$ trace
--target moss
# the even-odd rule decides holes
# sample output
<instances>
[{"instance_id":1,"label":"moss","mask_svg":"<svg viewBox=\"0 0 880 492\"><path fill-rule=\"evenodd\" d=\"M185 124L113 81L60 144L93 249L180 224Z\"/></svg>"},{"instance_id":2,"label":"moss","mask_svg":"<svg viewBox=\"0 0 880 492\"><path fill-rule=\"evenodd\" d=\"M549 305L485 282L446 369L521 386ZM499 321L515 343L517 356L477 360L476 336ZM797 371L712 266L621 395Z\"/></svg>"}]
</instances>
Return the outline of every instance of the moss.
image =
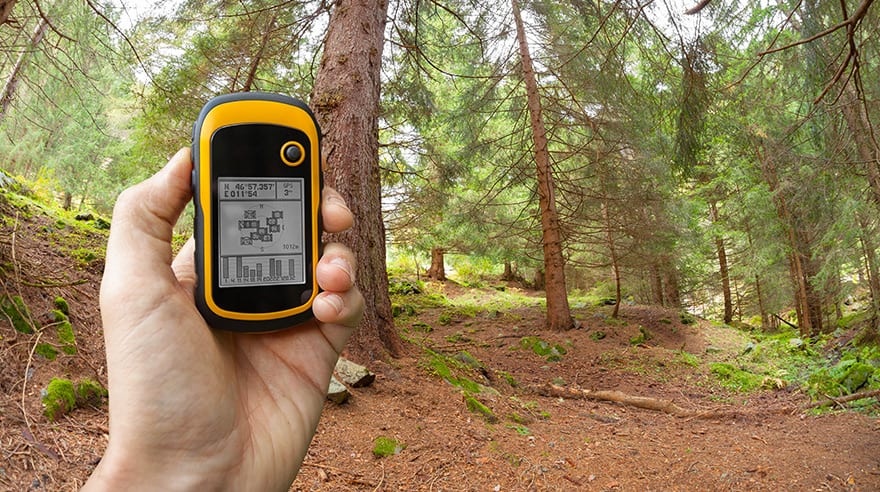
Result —
<instances>
[{"instance_id":1,"label":"moss","mask_svg":"<svg viewBox=\"0 0 880 492\"><path fill-rule=\"evenodd\" d=\"M50 314L51 314L54 323L55 322L61 322L68 321L68 315L61 310L59 309L55 309L57 310L52 310Z\"/></svg>"},{"instance_id":2,"label":"moss","mask_svg":"<svg viewBox=\"0 0 880 492\"><path fill-rule=\"evenodd\" d=\"M401 443L395 439L383 436L380 436L373 440L373 448L372 453L378 458L382 458L398 454L404 449L406 448L406 445Z\"/></svg>"},{"instance_id":3,"label":"moss","mask_svg":"<svg viewBox=\"0 0 880 492\"><path fill-rule=\"evenodd\" d=\"M589 336L590 339L594 341L598 341L603 339L607 336L606 332L605 332L601 330L597 330L597 331L592 332Z\"/></svg>"},{"instance_id":4,"label":"moss","mask_svg":"<svg viewBox=\"0 0 880 492\"><path fill-rule=\"evenodd\" d=\"M107 398L108 394L107 390L98 382L87 378L78 381L75 391L78 406L91 405L99 405L103 399Z\"/></svg>"},{"instance_id":5,"label":"moss","mask_svg":"<svg viewBox=\"0 0 880 492\"><path fill-rule=\"evenodd\" d=\"M748 392L761 387L764 379L760 376L738 368L730 364L724 363L714 363L710 365L710 372L716 376L724 386L737 391Z\"/></svg>"},{"instance_id":6,"label":"moss","mask_svg":"<svg viewBox=\"0 0 880 492\"><path fill-rule=\"evenodd\" d=\"M44 414L50 421L55 421L61 416L69 412L75 408L76 404L76 395L74 385L71 380L63 378L53 378L49 384L41 401L45 407Z\"/></svg>"},{"instance_id":7,"label":"moss","mask_svg":"<svg viewBox=\"0 0 880 492\"><path fill-rule=\"evenodd\" d=\"M58 354L57 349L53 345L46 343L39 343L35 348L35 353L43 357L48 360L55 360Z\"/></svg>"},{"instance_id":8,"label":"moss","mask_svg":"<svg viewBox=\"0 0 880 492\"><path fill-rule=\"evenodd\" d=\"M66 316L70 316L70 311L68 302L62 297L59 296L54 299L54 305L56 309Z\"/></svg>"},{"instance_id":9,"label":"moss","mask_svg":"<svg viewBox=\"0 0 880 492\"><path fill-rule=\"evenodd\" d=\"M560 344L554 344L552 345L546 341L534 336L528 336L520 339L520 349L530 350L537 355L544 357L549 362L557 362L561 360L563 355L567 354L567 350Z\"/></svg>"},{"instance_id":10,"label":"moss","mask_svg":"<svg viewBox=\"0 0 880 492\"><path fill-rule=\"evenodd\" d=\"M70 322L65 320L60 322L57 327L57 335L59 343L62 345L62 351L70 356L77 352L76 341L73 328Z\"/></svg>"},{"instance_id":11,"label":"moss","mask_svg":"<svg viewBox=\"0 0 880 492\"><path fill-rule=\"evenodd\" d=\"M685 325L689 325L697 322L696 316L695 318L692 314L683 311L679 315L680 322Z\"/></svg>"},{"instance_id":12,"label":"moss","mask_svg":"<svg viewBox=\"0 0 880 492\"><path fill-rule=\"evenodd\" d=\"M6 316L11 322L15 330L21 333L28 334L32 334L34 330L39 328L39 324L33 319L27 306L21 296L16 296L0 298L0 308Z\"/></svg>"},{"instance_id":13,"label":"moss","mask_svg":"<svg viewBox=\"0 0 880 492\"><path fill-rule=\"evenodd\" d=\"M44 392L42 400L44 407L44 414L50 421L54 421L63 415L79 407L90 405L99 405L108 395L107 391L99 382L86 378L75 383L67 378L53 378Z\"/></svg>"},{"instance_id":14,"label":"moss","mask_svg":"<svg viewBox=\"0 0 880 492\"><path fill-rule=\"evenodd\" d=\"M466 396L464 398L466 406L468 410L481 416L487 422L491 424L497 423L499 419L498 418L491 409L472 396Z\"/></svg>"},{"instance_id":15,"label":"moss","mask_svg":"<svg viewBox=\"0 0 880 492\"><path fill-rule=\"evenodd\" d=\"M638 328L640 333L635 337L631 338L629 342L632 345L640 345L653 338L652 334L645 328L641 324Z\"/></svg>"}]
</instances>

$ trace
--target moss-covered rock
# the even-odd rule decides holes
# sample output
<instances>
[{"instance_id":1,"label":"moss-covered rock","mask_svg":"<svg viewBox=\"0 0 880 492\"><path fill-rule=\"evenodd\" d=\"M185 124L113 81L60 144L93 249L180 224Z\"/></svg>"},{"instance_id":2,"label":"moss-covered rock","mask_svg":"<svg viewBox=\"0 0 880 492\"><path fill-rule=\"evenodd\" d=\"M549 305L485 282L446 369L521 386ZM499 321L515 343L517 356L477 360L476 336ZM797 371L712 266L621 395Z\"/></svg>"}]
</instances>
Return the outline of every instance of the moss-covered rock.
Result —
<instances>
[{"instance_id":1,"label":"moss-covered rock","mask_svg":"<svg viewBox=\"0 0 880 492\"><path fill-rule=\"evenodd\" d=\"M76 395L74 385L71 380L63 378L53 378L48 385L42 398L42 402L44 406L44 414L50 421L54 421L63 415L73 410L76 405Z\"/></svg>"},{"instance_id":2,"label":"moss-covered rock","mask_svg":"<svg viewBox=\"0 0 880 492\"><path fill-rule=\"evenodd\" d=\"M29 309L21 296L16 295L14 296L3 296L0 300L0 309L11 322L15 330L21 333L28 334L33 334L35 329L39 329L39 323L32 317Z\"/></svg>"}]
</instances>

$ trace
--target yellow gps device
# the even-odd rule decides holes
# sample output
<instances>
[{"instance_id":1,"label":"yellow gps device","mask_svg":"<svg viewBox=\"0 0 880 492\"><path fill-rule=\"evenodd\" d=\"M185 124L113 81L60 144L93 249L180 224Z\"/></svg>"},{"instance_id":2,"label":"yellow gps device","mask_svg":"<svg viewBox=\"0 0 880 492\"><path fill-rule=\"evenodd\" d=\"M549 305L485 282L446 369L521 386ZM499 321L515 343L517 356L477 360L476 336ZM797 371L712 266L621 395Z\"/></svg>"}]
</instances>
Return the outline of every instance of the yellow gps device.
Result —
<instances>
[{"instance_id":1,"label":"yellow gps device","mask_svg":"<svg viewBox=\"0 0 880 492\"><path fill-rule=\"evenodd\" d=\"M322 185L320 150L320 131L313 114L305 103L284 95L254 92L220 95L205 103L194 125L192 146L195 219L196 305L208 324L215 328L243 332L268 332L290 327L312 317L311 305L319 290L315 276L315 269L320 255L321 225L319 210Z\"/></svg>"}]
</instances>

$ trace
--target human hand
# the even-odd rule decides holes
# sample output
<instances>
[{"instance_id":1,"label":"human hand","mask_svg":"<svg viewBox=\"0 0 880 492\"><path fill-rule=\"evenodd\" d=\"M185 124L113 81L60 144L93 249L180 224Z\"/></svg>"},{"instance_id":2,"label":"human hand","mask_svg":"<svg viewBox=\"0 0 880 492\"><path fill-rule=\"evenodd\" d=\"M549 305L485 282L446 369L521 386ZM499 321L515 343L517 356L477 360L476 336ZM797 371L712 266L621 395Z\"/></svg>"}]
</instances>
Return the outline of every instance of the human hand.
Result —
<instances>
[{"instance_id":1,"label":"human hand","mask_svg":"<svg viewBox=\"0 0 880 492\"><path fill-rule=\"evenodd\" d=\"M318 423L333 366L363 311L363 297L354 285L355 257L342 244L326 244L315 274L322 291L313 302L314 319L289 330L258 335L213 331L194 306L195 277L192 239L172 262L171 242L173 226L191 197L190 174L192 168L189 149L180 150L156 175L122 193L115 206L101 294L109 383L110 439L106 453L83 490L288 490L298 471ZM354 218L338 193L328 188L323 192L322 217L327 232L339 232L350 227Z\"/></svg>"}]
</instances>

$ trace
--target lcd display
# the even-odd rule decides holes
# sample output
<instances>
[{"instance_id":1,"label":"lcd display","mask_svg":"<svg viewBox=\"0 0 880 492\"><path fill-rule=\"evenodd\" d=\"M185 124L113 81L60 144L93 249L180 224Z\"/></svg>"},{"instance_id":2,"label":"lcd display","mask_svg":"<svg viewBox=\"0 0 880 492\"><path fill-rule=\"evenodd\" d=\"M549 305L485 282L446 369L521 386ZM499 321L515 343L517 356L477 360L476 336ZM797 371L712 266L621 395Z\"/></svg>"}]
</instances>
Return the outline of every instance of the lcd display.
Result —
<instances>
[{"instance_id":1,"label":"lcd display","mask_svg":"<svg viewBox=\"0 0 880 492\"><path fill-rule=\"evenodd\" d=\"M236 287L282 285L297 285L306 283L304 248L304 207L303 196L304 178L237 178L218 178L219 241L217 271L220 287Z\"/></svg>"}]
</instances>

